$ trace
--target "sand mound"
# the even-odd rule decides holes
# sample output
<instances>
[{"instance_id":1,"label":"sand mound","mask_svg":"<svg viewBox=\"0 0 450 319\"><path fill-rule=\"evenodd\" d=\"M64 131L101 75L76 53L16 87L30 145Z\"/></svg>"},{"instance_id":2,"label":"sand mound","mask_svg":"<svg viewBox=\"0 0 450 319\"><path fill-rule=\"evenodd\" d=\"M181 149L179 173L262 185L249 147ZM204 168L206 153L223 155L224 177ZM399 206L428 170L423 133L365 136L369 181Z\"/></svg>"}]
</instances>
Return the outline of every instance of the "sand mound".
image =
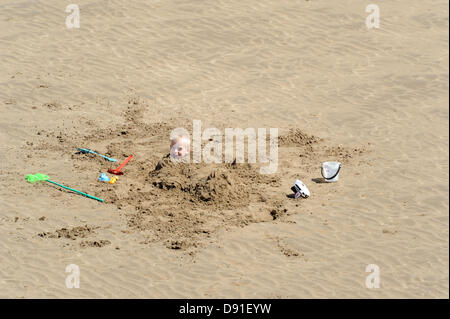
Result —
<instances>
[{"instance_id":1,"label":"sand mound","mask_svg":"<svg viewBox=\"0 0 450 319\"><path fill-rule=\"evenodd\" d=\"M274 219L271 213L276 202L275 198L267 189L267 185L276 185L279 181L278 177L260 175L255 167L248 164L197 164L175 163L166 155L148 172L135 176L133 185L127 194L120 194L116 192L108 192L107 196L108 201L115 203L127 214L129 227L136 230L147 231L149 235L145 242L150 242L164 240L169 248L178 249L197 246L201 238L207 237L218 229L234 226L244 226L251 222L269 221ZM251 204L261 206L257 213L251 213L246 208Z\"/></svg>"},{"instance_id":2,"label":"sand mound","mask_svg":"<svg viewBox=\"0 0 450 319\"><path fill-rule=\"evenodd\" d=\"M226 164L216 165L198 164L176 163L171 161L167 154L157 165L154 170L150 172L149 179L152 184L162 190L169 190L173 193L169 196L179 196L180 191L185 194L191 202L199 204L203 203L217 206L223 208L233 208L247 205L249 198L255 197L258 192L258 184L265 183L269 180L258 173L257 170L248 164Z\"/></svg>"}]
</instances>

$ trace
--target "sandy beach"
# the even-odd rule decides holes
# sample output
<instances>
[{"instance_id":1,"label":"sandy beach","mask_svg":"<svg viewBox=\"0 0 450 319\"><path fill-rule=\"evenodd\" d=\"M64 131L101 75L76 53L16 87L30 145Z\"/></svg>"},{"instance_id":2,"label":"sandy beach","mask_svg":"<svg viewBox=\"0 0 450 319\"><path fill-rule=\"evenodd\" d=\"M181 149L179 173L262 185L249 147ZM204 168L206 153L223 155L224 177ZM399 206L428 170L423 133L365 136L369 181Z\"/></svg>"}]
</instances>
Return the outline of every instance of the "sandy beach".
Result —
<instances>
[{"instance_id":1,"label":"sandy beach","mask_svg":"<svg viewBox=\"0 0 450 319\"><path fill-rule=\"evenodd\" d=\"M0 298L449 298L449 14L447 1L375 1L380 9L380 28L369 29L366 24L368 0L323 1L254 0L200 1L185 0L75 1L80 10L80 28L66 27L66 4L49 0L24 1L0 0L0 8L0 224ZM168 159L171 131L181 126L191 132L194 120L201 121L202 129L251 128L278 128L278 166L274 174L260 174L260 163L174 163ZM104 199L104 204L47 183L26 183L26 175L44 172L54 181ZM338 160L343 166L337 183L322 183L321 162ZM129 155L134 155L115 185L98 181L99 174L117 166ZM69 289L66 285L68 264L80 267L80 287ZM298 178L312 191L309 198L294 199L291 188ZM379 268L380 288L366 286L368 264ZM118 160L114 164L94 155L77 153L78 147L87 148Z\"/></svg>"}]
</instances>

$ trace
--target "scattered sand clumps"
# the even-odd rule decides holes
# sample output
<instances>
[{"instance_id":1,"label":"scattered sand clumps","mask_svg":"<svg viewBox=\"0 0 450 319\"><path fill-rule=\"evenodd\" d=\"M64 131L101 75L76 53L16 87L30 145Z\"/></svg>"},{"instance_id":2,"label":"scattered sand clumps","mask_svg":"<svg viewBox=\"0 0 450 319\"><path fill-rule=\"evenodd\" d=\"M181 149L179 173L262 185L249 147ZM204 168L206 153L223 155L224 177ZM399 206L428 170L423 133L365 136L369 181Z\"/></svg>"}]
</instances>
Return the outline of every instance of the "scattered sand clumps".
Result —
<instances>
[{"instance_id":1,"label":"scattered sand clumps","mask_svg":"<svg viewBox=\"0 0 450 319\"><path fill-rule=\"evenodd\" d=\"M94 233L95 233L95 229L100 228L96 226L83 225L85 226L79 226L71 228L70 229L66 228L57 229L56 231L52 232L47 232L39 233L38 235L39 237L48 238L64 238L68 239L75 240L78 238L84 238Z\"/></svg>"},{"instance_id":2,"label":"scattered sand clumps","mask_svg":"<svg viewBox=\"0 0 450 319\"><path fill-rule=\"evenodd\" d=\"M330 157L348 164L357 156L365 152L364 148L353 149L329 145L320 138L306 133L298 129L292 129L279 137L280 161L277 174L260 174L258 164L238 163L185 163L172 161L168 153L171 127L179 123L143 123L143 115L148 105L139 100L129 100L128 106L123 113L124 124L99 128L92 123L84 123L85 136L50 133L37 135L45 140L29 147L31 149L52 149L62 154L71 154L70 158L77 171L96 175L115 165L88 154L75 154L76 146L80 145L121 160L133 153L133 160L124 167L124 175L113 185L98 182L95 177L86 187L86 191L104 199L105 203L115 205L127 223L124 232L140 232L144 239L142 243L164 242L167 247L173 249L187 249L198 246L219 230L225 230L260 222L282 222L290 209L301 205L301 201L293 201L289 188L280 189L288 171L300 172L310 175L317 171L320 162ZM85 228L62 229L53 233L38 234L42 237L61 238L81 238L94 229ZM104 247L106 243L90 243L84 242L83 247Z\"/></svg>"}]
</instances>

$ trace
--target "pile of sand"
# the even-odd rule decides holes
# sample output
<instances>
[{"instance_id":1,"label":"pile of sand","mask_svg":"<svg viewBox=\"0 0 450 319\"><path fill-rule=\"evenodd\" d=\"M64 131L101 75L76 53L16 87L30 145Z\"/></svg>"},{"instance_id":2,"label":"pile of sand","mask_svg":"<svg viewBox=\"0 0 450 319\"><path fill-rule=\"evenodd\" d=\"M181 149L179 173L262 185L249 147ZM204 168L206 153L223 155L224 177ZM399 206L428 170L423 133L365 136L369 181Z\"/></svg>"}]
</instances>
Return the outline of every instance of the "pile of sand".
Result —
<instances>
[{"instance_id":1,"label":"pile of sand","mask_svg":"<svg viewBox=\"0 0 450 319\"><path fill-rule=\"evenodd\" d=\"M229 209L245 206L254 198L258 198L261 191L261 184L277 181L277 177L269 178L264 175L260 175L256 169L248 164L236 164L236 162L229 164L202 164L180 163L172 162L168 154L157 164L154 170L150 172L148 180L153 185L163 190L170 190L169 196L180 198L184 197L189 201L193 203L199 204L203 203Z\"/></svg>"},{"instance_id":2,"label":"pile of sand","mask_svg":"<svg viewBox=\"0 0 450 319\"><path fill-rule=\"evenodd\" d=\"M105 200L114 203L125 212L128 218L128 226L133 229L150 232L147 242L164 240L170 248L178 248L197 245L199 240L221 228L227 228L231 226L243 226L249 223L273 220L271 213L279 204L276 199L267 188L267 185L277 185L279 177L260 175L256 167L246 164L190 164L173 162L166 154L154 167L134 176L133 183L127 193L115 192L107 192ZM260 208L256 214L245 209L250 205L258 205Z\"/></svg>"}]
</instances>

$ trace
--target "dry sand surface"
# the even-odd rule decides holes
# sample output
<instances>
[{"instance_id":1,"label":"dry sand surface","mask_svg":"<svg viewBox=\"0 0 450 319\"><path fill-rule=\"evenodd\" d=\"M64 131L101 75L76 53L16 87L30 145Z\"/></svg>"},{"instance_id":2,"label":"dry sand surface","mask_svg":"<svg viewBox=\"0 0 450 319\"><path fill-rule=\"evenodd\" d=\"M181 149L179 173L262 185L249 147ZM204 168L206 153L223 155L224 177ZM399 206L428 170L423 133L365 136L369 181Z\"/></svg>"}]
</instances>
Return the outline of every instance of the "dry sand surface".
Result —
<instances>
[{"instance_id":1,"label":"dry sand surface","mask_svg":"<svg viewBox=\"0 0 450 319\"><path fill-rule=\"evenodd\" d=\"M0 0L0 175L0 298L105 298L109 297L184 298L385 298L449 298L449 144L448 1L376 1L381 11L381 28L369 30L365 25L367 0L292 0L200 1L184 0L76 1L81 11L81 28L67 30L65 6L61 1ZM276 174L260 175L257 164L176 164L167 159L170 132L177 127L192 128L192 120L202 120L202 128L279 128L279 166ZM77 153L77 147L90 148L119 160L134 155L115 185L98 182L99 173L116 166L96 156ZM103 204L45 183L27 184L25 175L38 172L47 174L56 181L105 199ZM320 163L327 160L339 160L343 165L339 183L320 183ZM75 264L80 267L80 289L66 289L66 265ZM297 178L306 183L313 194L307 199L292 199L290 187ZM381 288L365 288L368 264L379 265Z\"/></svg>"}]
</instances>

